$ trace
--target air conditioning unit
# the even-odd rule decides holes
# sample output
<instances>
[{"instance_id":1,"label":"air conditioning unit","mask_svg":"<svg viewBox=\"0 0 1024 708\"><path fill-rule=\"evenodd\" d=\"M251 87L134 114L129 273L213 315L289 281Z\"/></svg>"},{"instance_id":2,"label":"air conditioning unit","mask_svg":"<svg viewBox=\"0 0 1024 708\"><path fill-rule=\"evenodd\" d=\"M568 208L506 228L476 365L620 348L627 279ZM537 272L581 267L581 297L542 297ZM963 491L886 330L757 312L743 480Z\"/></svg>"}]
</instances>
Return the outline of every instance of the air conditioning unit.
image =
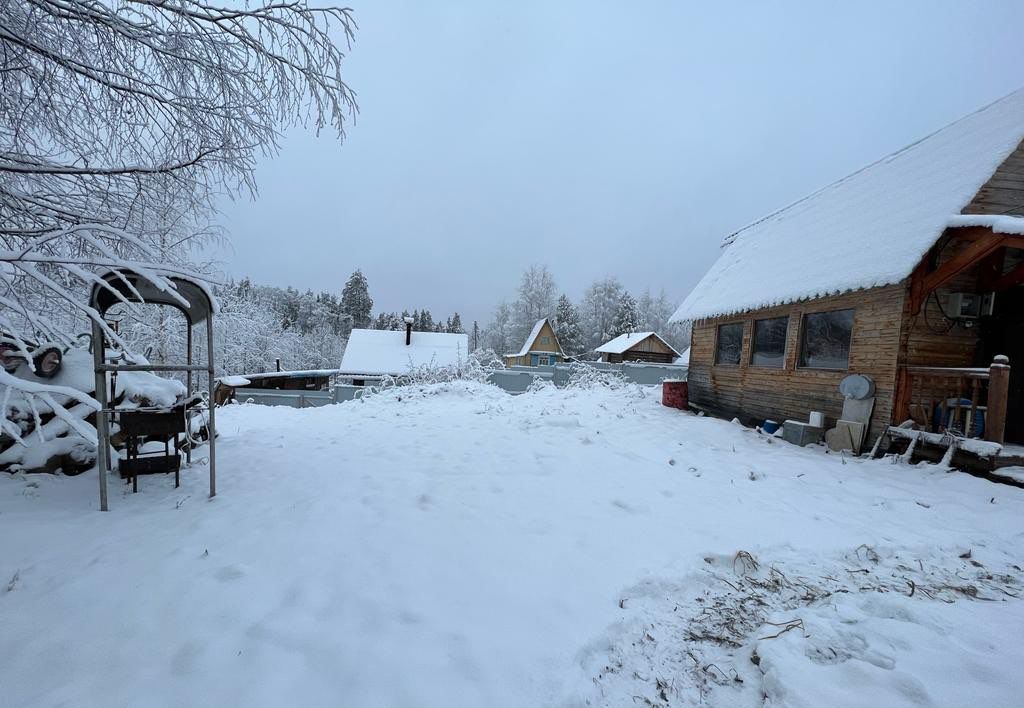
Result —
<instances>
[{"instance_id":1,"label":"air conditioning unit","mask_svg":"<svg viewBox=\"0 0 1024 708\"><path fill-rule=\"evenodd\" d=\"M984 316L989 316L993 315L995 292L983 293L956 292L950 295L948 307L949 316L955 319L974 319Z\"/></svg>"}]
</instances>

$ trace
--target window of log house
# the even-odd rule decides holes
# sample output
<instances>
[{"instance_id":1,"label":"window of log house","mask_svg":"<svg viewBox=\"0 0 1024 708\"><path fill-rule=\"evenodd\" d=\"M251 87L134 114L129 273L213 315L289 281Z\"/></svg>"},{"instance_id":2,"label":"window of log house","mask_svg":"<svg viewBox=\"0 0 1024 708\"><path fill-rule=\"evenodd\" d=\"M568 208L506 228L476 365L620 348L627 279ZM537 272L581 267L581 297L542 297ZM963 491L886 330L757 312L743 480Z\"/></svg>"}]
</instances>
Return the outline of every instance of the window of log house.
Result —
<instances>
[{"instance_id":1,"label":"window of log house","mask_svg":"<svg viewBox=\"0 0 1024 708\"><path fill-rule=\"evenodd\" d=\"M789 316L754 320L753 329L750 365L774 368L783 368L784 364Z\"/></svg>"},{"instance_id":2,"label":"window of log house","mask_svg":"<svg viewBox=\"0 0 1024 708\"><path fill-rule=\"evenodd\" d=\"M847 370L849 362L849 353L854 321L854 309L847 309L805 314L802 318L799 367L810 368Z\"/></svg>"},{"instance_id":3,"label":"window of log house","mask_svg":"<svg viewBox=\"0 0 1024 708\"><path fill-rule=\"evenodd\" d=\"M716 356L715 363L719 365L738 365L741 359L743 339L743 322L718 325L717 335Z\"/></svg>"}]
</instances>

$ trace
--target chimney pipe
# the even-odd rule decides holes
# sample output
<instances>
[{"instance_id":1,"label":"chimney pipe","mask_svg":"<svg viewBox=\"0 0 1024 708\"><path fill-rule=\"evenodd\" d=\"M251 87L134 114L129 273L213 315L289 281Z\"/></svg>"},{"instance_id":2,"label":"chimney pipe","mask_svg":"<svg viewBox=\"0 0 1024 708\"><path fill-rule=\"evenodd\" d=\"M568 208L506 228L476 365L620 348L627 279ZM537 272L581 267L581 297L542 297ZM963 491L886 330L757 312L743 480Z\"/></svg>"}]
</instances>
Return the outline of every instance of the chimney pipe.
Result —
<instances>
[{"instance_id":1,"label":"chimney pipe","mask_svg":"<svg viewBox=\"0 0 1024 708\"><path fill-rule=\"evenodd\" d=\"M281 371L281 363L280 358L276 358L278 359L275 359L276 369L277 373Z\"/></svg>"},{"instance_id":2,"label":"chimney pipe","mask_svg":"<svg viewBox=\"0 0 1024 708\"><path fill-rule=\"evenodd\" d=\"M414 321L412 317L405 317L404 321L406 325L406 341L405 343L408 347L411 343L411 336L413 323Z\"/></svg>"}]
</instances>

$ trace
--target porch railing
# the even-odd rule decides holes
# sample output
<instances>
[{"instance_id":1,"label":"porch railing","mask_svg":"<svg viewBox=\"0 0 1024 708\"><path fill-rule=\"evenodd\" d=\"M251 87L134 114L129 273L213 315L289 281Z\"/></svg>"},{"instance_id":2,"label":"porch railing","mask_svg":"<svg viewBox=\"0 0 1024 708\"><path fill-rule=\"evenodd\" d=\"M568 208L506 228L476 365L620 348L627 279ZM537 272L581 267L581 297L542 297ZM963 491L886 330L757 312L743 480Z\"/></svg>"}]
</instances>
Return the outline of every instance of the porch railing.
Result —
<instances>
[{"instance_id":1,"label":"porch railing","mask_svg":"<svg viewBox=\"0 0 1024 708\"><path fill-rule=\"evenodd\" d=\"M1004 440L1009 390L1009 362L1006 356L997 356L988 368L906 366L901 370L900 395L896 411L905 419L910 418L930 432L953 432L968 437L979 437L1002 444Z\"/></svg>"}]
</instances>

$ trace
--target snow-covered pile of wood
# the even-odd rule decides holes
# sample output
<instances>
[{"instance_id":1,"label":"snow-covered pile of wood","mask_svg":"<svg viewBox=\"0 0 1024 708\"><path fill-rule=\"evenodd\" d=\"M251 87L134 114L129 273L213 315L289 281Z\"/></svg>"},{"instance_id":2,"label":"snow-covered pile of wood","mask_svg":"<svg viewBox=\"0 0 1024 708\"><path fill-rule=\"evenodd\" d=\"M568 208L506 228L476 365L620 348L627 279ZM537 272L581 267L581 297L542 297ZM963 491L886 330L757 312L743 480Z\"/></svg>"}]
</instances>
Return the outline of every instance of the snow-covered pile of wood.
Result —
<instances>
[{"instance_id":1,"label":"snow-covered pile of wood","mask_svg":"<svg viewBox=\"0 0 1024 708\"><path fill-rule=\"evenodd\" d=\"M71 347L64 353L62 367L54 377L47 379L38 378L26 362L12 373L0 372L0 400L3 406L2 429L0 436L0 470L11 471L80 473L93 465L96 452L95 416L98 404L91 398L95 388L92 355L85 348ZM173 405L187 392L183 383L144 372L123 372L118 375L114 387L114 406L120 408Z\"/></svg>"}]
</instances>

